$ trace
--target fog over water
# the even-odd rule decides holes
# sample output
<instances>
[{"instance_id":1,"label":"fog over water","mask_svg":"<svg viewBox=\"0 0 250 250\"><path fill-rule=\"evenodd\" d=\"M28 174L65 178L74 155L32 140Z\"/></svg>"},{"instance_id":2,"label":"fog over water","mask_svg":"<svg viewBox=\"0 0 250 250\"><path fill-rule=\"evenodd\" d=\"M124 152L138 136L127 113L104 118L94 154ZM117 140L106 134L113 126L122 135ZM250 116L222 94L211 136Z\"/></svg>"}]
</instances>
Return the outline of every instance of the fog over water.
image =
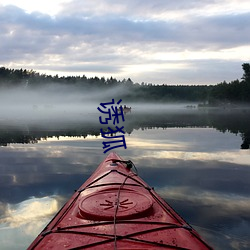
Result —
<instances>
[{"instance_id":1,"label":"fog over water","mask_svg":"<svg viewBox=\"0 0 250 250\"><path fill-rule=\"evenodd\" d=\"M63 86L51 86L51 87L35 89L5 89L0 92L0 105L1 119L18 119L27 120L58 119L66 118L66 120L68 115L72 118L79 118L83 114L87 114L94 111L95 106L94 100L99 98L97 92L93 93L80 93L77 89L73 90L69 87Z\"/></svg>"},{"instance_id":2,"label":"fog over water","mask_svg":"<svg viewBox=\"0 0 250 250\"><path fill-rule=\"evenodd\" d=\"M15 122L28 122L26 123L38 122L63 120L67 121L72 120L88 121L97 119L92 115L98 113L97 107L99 106L101 102L111 102L113 98L115 102L119 102L119 94L129 93L125 87L116 87L111 90L92 90L88 91L64 85L58 85L54 84L46 87L41 87L32 89L23 87L23 88L0 89L0 122L11 121L15 124ZM147 112L151 110L160 112L165 111L172 111L176 112L180 109L185 109L186 103L163 104L147 103L127 103L122 100L121 105L132 106L133 111Z\"/></svg>"}]
</instances>

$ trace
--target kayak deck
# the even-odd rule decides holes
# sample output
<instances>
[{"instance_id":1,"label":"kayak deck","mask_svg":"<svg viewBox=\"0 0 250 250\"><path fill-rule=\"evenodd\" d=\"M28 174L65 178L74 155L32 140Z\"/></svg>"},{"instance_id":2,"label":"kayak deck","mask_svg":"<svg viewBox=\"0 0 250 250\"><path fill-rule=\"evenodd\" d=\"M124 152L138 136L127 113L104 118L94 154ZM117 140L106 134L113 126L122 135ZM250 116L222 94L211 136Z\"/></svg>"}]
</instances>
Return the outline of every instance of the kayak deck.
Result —
<instances>
[{"instance_id":1,"label":"kayak deck","mask_svg":"<svg viewBox=\"0 0 250 250\"><path fill-rule=\"evenodd\" d=\"M186 222L149 186L131 169L133 165L131 161L125 161L115 153L110 153L93 174L75 193L72 197L38 236L28 249L131 249L213 249L203 241L197 232Z\"/></svg>"}]
</instances>

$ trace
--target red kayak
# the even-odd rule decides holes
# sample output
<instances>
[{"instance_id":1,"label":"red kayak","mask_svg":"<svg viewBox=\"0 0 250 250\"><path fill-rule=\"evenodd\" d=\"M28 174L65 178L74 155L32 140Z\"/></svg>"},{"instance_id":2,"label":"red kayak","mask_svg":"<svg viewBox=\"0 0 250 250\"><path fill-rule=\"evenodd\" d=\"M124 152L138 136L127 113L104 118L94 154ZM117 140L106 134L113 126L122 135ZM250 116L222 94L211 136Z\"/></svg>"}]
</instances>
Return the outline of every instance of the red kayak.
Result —
<instances>
[{"instance_id":1,"label":"red kayak","mask_svg":"<svg viewBox=\"0 0 250 250\"><path fill-rule=\"evenodd\" d=\"M182 218L149 186L131 169L135 168L131 161L125 161L115 153L110 153L93 174L76 192L32 243L28 249L104 249L121 249L125 250L140 249L144 250L149 249L212 249L188 223Z\"/></svg>"}]
</instances>

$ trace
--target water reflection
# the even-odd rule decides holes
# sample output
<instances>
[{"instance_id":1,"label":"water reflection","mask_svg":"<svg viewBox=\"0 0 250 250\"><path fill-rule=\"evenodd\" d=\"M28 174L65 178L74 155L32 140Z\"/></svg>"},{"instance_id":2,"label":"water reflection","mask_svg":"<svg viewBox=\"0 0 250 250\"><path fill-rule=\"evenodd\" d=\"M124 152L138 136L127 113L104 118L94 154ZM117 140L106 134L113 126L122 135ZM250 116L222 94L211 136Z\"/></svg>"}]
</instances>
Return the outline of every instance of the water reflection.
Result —
<instances>
[{"instance_id":1,"label":"water reflection","mask_svg":"<svg viewBox=\"0 0 250 250\"><path fill-rule=\"evenodd\" d=\"M140 176L149 184L190 223L217 249L250 249L250 200L249 196L250 192L249 180L250 176L250 157L249 150L239 150L242 143L242 134L247 132L250 124L247 117L243 123L237 116L224 117L220 118L219 114L209 115L205 112L174 113L168 112L163 115L142 113L137 116L135 112L127 115L125 127L127 131L126 140L128 149L117 149L118 153L125 159L130 159L136 164ZM99 136L100 124L96 123L87 124L73 123L51 123L46 127L39 125L31 125L25 130L12 127L1 131L1 138L4 133L5 142L9 146L0 148L0 240L2 249L25 249L59 208L90 175L104 158L102 147L102 137ZM36 144L21 144L13 138L20 138L24 134L36 139Z\"/></svg>"},{"instance_id":2,"label":"water reflection","mask_svg":"<svg viewBox=\"0 0 250 250\"><path fill-rule=\"evenodd\" d=\"M229 132L241 136L242 140L240 143L239 148L248 149L250 144L250 109L240 110L198 110L200 109L188 110L184 109L170 110L159 109L155 110L146 110L136 109L131 113L127 114L125 120L124 125L126 133L129 134L138 129L165 128L188 128L193 127L214 128L222 133ZM98 122L99 113L88 113L84 115L75 116L73 120L68 120L64 121L60 119L48 119L36 121L18 120L18 122L10 120L0 122L0 145L6 146L12 143L37 143L39 140L54 137L60 138L60 136L81 137L86 137L89 135L96 136L100 135L100 128L106 128Z\"/></svg>"},{"instance_id":3,"label":"water reflection","mask_svg":"<svg viewBox=\"0 0 250 250\"><path fill-rule=\"evenodd\" d=\"M32 222L32 226L37 219L37 222L41 222L42 218L52 215L57 212L59 208L57 200L53 197L49 197L37 198L34 197L16 204L7 204L4 210L5 212L5 216L4 218L0 220L0 222L13 228L19 227L24 225L31 224L31 220ZM32 229L30 232L30 227L26 227L26 233L32 233Z\"/></svg>"},{"instance_id":4,"label":"water reflection","mask_svg":"<svg viewBox=\"0 0 250 250\"><path fill-rule=\"evenodd\" d=\"M0 239L3 249L23 249L25 245L28 246L30 242L30 238L34 238L37 234L37 230L42 230L46 224L47 220L52 218L62 205L59 201L60 201L60 197L50 196L52 197L34 198L34 197L16 204L12 204L8 203L3 205L3 214L0 219Z\"/></svg>"}]
</instances>

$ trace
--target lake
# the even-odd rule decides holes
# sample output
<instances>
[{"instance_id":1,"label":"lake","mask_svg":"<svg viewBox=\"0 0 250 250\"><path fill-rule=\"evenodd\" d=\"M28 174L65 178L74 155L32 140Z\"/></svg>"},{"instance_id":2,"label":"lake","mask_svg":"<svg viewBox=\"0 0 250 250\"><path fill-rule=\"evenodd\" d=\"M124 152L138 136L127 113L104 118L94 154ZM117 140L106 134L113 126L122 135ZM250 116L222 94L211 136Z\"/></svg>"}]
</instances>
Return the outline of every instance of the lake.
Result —
<instances>
[{"instance_id":1,"label":"lake","mask_svg":"<svg viewBox=\"0 0 250 250\"><path fill-rule=\"evenodd\" d=\"M130 159L136 165L139 175L151 186L189 223L201 234L208 243L216 249L250 249L250 113L250 109L199 109L193 106L177 105L148 106L133 104L131 113L127 113L123 123L127 148L116 148L115 151L126 160ZM105 127L99 121L100 112L96 111L96 107L84 112L69 110L55 111L53 107L33 107L25 111L26 115L12 116L11 112L0 118L0 235L1 249L25 249L79 186L88 178L107 154L103 153L102 143L105 139L100 136L100 129Z\"/></svg>"}]
</instances>

